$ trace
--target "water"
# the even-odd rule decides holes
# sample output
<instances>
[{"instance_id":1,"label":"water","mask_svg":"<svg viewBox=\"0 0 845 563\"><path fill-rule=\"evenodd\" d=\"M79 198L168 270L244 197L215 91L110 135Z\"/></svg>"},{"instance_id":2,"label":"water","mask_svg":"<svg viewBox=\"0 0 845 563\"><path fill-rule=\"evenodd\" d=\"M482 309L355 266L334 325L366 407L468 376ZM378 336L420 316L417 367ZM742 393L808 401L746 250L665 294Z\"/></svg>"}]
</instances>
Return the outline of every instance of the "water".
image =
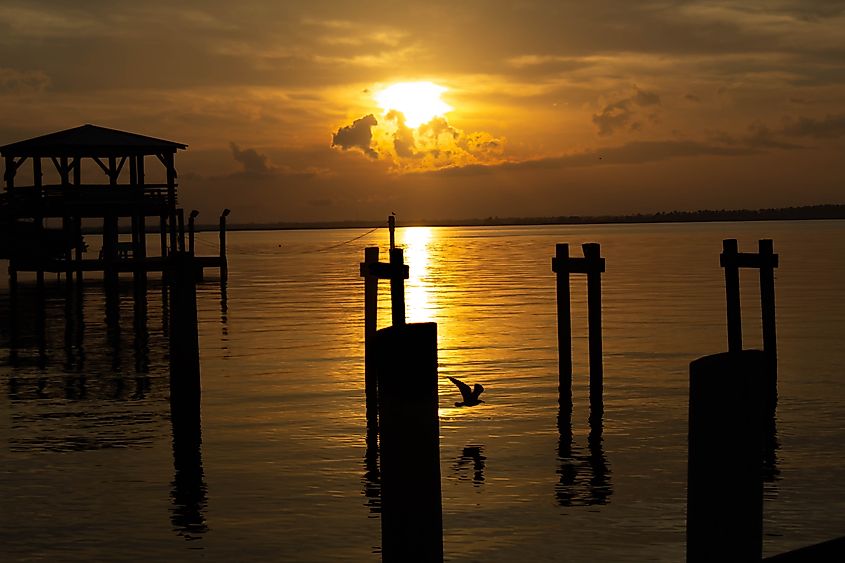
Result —
<instances>
[{"instance_id":1,"label":"water","mask_svg":"<svg viewBox=\"0 0 845 563\"><path fill-rule=\"evenodd\" d=\"M791 222L477 228L409 228L396 231L412 273L405 287L408 320L438 322L441 462L445 554L449 561L567 560L572 561L680 561L684 554L688 364L692 359L726 349L723 272L718 263L722 237L739 238L740 250L753 251L759 238L773 238L781 260L776 276L780 384L775 475L765 484L764 551L768 555L841 535L845 525L845 394L840 380L845 361L845 302L845 222ZM384 230L342 245L365 231L230 232L230 277L225 300L213 279L199 285L199 306L203 388L201 450L188 460L174 455L169 418L167 348L159 284L149 285L146 326L134 327L131 282L122 288L119 326L108 322L101 285L93 280L85 287L82 331L60 288L49 289L45 345L40 352L34 314L23 314L16 366L11 366L8 322L0 323L0 441L0 558L9 561L63 560L360 561L379 560L380 527L373 467L366 448L363 382L363 284L357 271L365 246L387 244ZM588 440L586 287L582 276L572 280L574 403L571 444L558 433L555 289L550 264L556 242L569 242L574 256L581 242L600 242L608 267L603 277L605 400L602 441ZM743 271L742 293L745 347L760 347L760 316L756 272ZM484 404L470 409L453 408L459 396L447 375L485 385ZM380 290L380 326L390 321L387 283ZM31 283L23 283L21 309L34 307ZM199 250L213 253L217 235L199 236ZM8 290L0 288L0 314L8 318Z\"/></svg>"}]
</instances>

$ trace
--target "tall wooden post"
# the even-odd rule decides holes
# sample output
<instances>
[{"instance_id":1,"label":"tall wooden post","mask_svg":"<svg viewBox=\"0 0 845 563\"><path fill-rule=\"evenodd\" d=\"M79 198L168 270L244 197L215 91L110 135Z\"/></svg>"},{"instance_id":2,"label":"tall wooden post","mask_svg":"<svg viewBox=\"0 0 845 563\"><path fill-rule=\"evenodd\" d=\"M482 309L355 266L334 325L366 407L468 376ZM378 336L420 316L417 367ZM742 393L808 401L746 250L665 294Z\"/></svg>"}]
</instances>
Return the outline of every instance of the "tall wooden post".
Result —
<instances>
[{"instance_id":1,"label":"tall wooden post","mask_svg":"<svg viewBox=\"0 0 845 563\"><path fill-rule=\"evenodd\" d=\"M82 268L82 263L84 247L84 242L82 232L82 218L78 213L73 219L73 234L74 240L76 280L77 284L81 287L83 282L84 276ZM75 162L74 171L73 184L76 190L79 190L81 185L81 158L77 158Z\"/></svg>"},{"instance_id":2,"label":"tall wooden post","mask_svg":"<svg viewBox=\"0 0 845 563\"><path fill-rule=\"evenodd\" d=\"M768 382L767 389L767 408L774 410L777 400L777 348L775 302L774 273L774 268L777 263L776 256L773 251L773 241L769 239L761 239L758 243L760 262L759 274L760 278L760 291L762 318L762 332L763 350L766 355L767 378Z\"/></svg>"},{"instance_id":3,"label":"tall wooden post","mask_svg":"<svg viewBox=\"0 0 845 563\"><path fill-rule=\"evenodd\" d=\"M395 326L405 324L404 277L395 276L390 278L391 294L392 324ZM389 250L390 263L393 268L398 271L404 265L403 249L399 248L393 248Z\"/></svg>"},{"instance_id":4,"label":"tall wooden post","mask_svg":"<svg viewBox=\"0 0 845 563\"><path fill-rule=\"evenodd\" d=\"M378 291L378 278L370 272L370 265L378 263L379 247L366 247L364 254L364 261L361 265L361 275L364 279L364 308L365 364L365 393L368 425L374 425L377 412L377 380L375 364L375 337L377 329Z\"/></svg>"},{"instance_id":5,"label":"tall wooden post","mask_svg":"<svg viewBox=\"0 0 845 563\"><path fill-rule=\"evenodd\" d=\"M180 423L190 426L199 420L201 392L195 271L194 260L188 253L180 251L172 253L169 259L170 308L169 313L170 370L171 412L174 422L174 428Z\"/></svg>"},{"instance_id":6,"label":"tall wooden post","mask_svg":"<svg viewBox=\"0 0 845 563\"><path fill-rule=\"evenodd\" d=\"M557 321L558 348L559 354L559 400L562 410L568 403L571 412L572 396L572 355L571 332L570 283L569 268L554 269L555 264L553 260L553 269L556 273ZM559 242L556 246L555 258L558 264L569 263L569 244Z\"/></svg>"},{"instance_id":7,"label":"tall wooden post","mask_svg":"<svg viewBox=\"0 0 845 563\"><path fill-rule=\"evenodd\" d=\"M728 351L742 351L742 343L741 312L739 273L739 268L737 263L738 247L736 239L724 239L723 244L723 254L721 258L725 271L725 280L727 312Z\"/></svg>"},{"instance_id":8,"label":"tall wooden post","mask_svg":"<svg viewBox=\"0 0 845 563\"><path fill-rule=\"evenodd\" d=\"M221 214L219 220L219 248L220 270L220 274L221 282L225 283L228 278L228 268L226 242L227 222L227 217L230 213L230 211L227 207Z\"/></svg>"},{"instance_id":9,"label":"tall wooden post","mask_svg":"<svg viewBox=\"0 0 845 563\"><path fill-rule=\"evenodd\" d=\"M440 478L437 366L437 332L435 323L395 325L378 331L377 338L382 500L382 555L385 562L408 561L443 561L441 486Z\"/></svg>"},{"instance_id":10,"label":"tall wooden post","mask_svg":"<svg viewBox=\"0 0 845 563\"><path fill-rule=\"evenodd\" d=\"M587 272L589 361L590 373L590 402L593 414L597 414L602 410L603 396L603 368L602 353L601 274L605 268L597 266L602 262L600 255L600 245L596 243L587 243L582 246L586 263L593 265Z\"/></svg>"},{"instance_id":11,"label":"tall wooden post","mask_svg":"<svg viewBox=\"0 0 845 563\"><path fill-rule=\"evenodd\" d=\"M762 554L763 485L761 471L763 445L764 353L755 349L702 357L690 364L689 430L687 506L687 542L686 551L688 563L706 563L726 561L761 561Z\"/></svg>"},{"instance_id":12,"label":"tall wooden post","mask_svg":"<svg viewBox=\"0 0 845 563\"><path fill-rule=\"evenodd\" d=\"M168 197L168 211L170 226L170 247L172 253L177 249L176 215L176 173L174 159L174 152L163 154L163 160L165 165Z\"/></svg>"}]
</instances>

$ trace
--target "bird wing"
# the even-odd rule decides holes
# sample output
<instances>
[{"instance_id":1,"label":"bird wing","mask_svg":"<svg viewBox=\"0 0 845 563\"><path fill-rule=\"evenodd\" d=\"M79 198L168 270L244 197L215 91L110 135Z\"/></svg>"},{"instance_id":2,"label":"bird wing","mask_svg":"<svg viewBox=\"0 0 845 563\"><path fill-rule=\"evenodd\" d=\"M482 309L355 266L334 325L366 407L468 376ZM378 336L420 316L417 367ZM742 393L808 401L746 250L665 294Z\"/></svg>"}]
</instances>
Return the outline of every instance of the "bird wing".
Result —
<instances>
[{"instance_id":1,"label":"bird wing","mask_svg":"<svg viewBox=\"0 0 845 563\"><path fill-rule=\"evenodd\" d=\"M476 383L473 388L472 392L474 397L477 399L484 390L484 387L480 384Z\"/></svg>"},{"instance_id":2,"label":"bird wing","mask_svg":"<svg viewBox=\"0 0 845 563\"><path fill-rule=\"evenodd\" d=\"M472 392L469 386L465 383L455 378L450 376L448 379L456 385L461 393L463 400L466 401L472 399Z\"/></svg>"}]
</instances>

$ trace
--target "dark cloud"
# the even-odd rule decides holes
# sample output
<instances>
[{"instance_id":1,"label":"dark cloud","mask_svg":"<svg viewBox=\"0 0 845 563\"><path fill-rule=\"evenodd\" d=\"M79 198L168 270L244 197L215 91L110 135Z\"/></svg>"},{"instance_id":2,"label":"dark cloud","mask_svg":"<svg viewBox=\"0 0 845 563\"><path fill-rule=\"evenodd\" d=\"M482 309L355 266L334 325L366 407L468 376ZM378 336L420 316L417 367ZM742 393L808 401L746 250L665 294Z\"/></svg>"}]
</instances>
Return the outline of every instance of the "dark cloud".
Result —
<instances>
[{"instance_id":1,"label":"dark cloud","mask_svg":"<svg viewBox=\"0 0 845 563\"><path fill-rule=\"evenodd\" d=\"M386 119L396 123L397 129L393 137L394 148L398 156L404 158L411 158L416 156L415 146L416 144L414 137L413 130L405 124L405 118L403 114L395 110L392 110L385 115Z\"/></svg>"},{"instance_id":2,"label":"dark cloud","mask_svg":"<svg viewBox=\"0 0 845 563\"><path fill-rule=\"evenodd\" d=\"M617 146L601 148L555 157L522 161L513 161L490 165L473 165L460 168L455 167L433 172L448 175L464 175L493 174L501 170L555 170L573 168L618 165L632 165L657 162L686 157L705 157L709 156L732 157L755 155L762 151L758 148L747 146L731 146L694 141L661 140L663 141L637 141Z\"/></svg>"},{"instance_id":3,"label":"dark cloud","mask_svg":"<svg viewBox=\"0 0 845 563\"><path fill-rule=\"evenodd\" d=\"M235 143L231 141L230 146L233 158L243 166L243 172L249 174L265 174L273 170L268 164L268 156L259 153L254 149L242 149Z\"/></svg>"},{"instance_id":4,"label":"dark cloud","mask_svg":"<svg viewBox=\"0 0 845 563\"><path fill-rule=\"evenodd\" d=\"M50 79L44 72L38 71L22 71L10 68L4 68L0 67L0 95L4 94L23 95L30 95L42 92L50 85Z\"/></svg>"},{"instance_id":5,"label":"dark cloud","mask_svg":"<svg viewBox=\"0 0 845 563\"><path fill-rule=\"evenodd\" d=\"M372 128L378 124L374 115L370 114L358 119L357 119L350 125L341 128L333 134L332 143L333 147L337 146L344 150L349 150L355 148L359 149L368 156L374 159L378 158L378 153L371 147L372 139Z\"/></svg>"},{"instance_id":6,"label":"dark cloud","mask_svg":"<svg viewBox=\"0 0 845 563\"><path fill-rule=\"evenodd\" d=\"M845 136L845 114L828 115L823 119L817 119L809 117L800 117L787 121L783 129L783 133L790 136L809 137L820 139L827 139Z\"/></svg>"},{"instance_id":7,"label":"dark cloud","mask_svg":"<svg viewBox=\"0 0 845 563\"><path fill-rule=\"evenodd\" d=\"M610 135L620 129L627 127L635 131L641 131L642 123L634 119L638 113L637 107L660 106L660 98L658 94L635 88L634 94L628 97L606 104L600 112L592 116L593 123L597 126L599 135L604 136Z\"/></svg>"}]
</instances>

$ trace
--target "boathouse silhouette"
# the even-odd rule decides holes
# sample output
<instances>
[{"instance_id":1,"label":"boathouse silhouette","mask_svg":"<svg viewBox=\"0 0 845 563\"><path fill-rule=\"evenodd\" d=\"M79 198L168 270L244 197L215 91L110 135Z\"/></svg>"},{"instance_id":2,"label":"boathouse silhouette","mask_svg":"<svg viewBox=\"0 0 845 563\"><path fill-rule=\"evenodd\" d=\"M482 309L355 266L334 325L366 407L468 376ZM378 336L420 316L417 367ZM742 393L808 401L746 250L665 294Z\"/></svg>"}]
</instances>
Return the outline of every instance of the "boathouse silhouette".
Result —
<instances>
[{"instance_id":1,"label":"boathouse silhouette","mask_svg":"<svg viewBox=\"0 0 845 563\"><path fill-rule=\"evenodd\" d=\"M78 127L17 142L0 147L0 154L5 160L5 188L0 197L0 259L8 259L11 285L17 284L17 272L35 272L40 286L45 272L65 272L70 283L73 272L80 282L84 271L102 271L107 281L116 281L119 272L134 272L136 277L151 271L165 271L167 267L165 258L184 245L183 210L178 207L175 154L188 146L182 143L87 124ZM103 245L96 258L84 257L87 248L82 231L82 220L102 220ZM160 256L148 256L146 247L147 221L150 217L158 218L158 233L160 237ZM88 158L105 174L105 181L94 183L92 178L82 179L83 162ZM195 262L199 275L204 267L220 267L226 261L221 250L221 256L197 257ZM16 177L24 164L32 164L32 186L16 185ZM131 242L120 242L118 221L122 218L131 218ZM164 182L147 182L147 165L162 166ZM45 165L55 167L59 178L59 184L43 183ZM44 221L61 218L61 228L54 228Z\"/></svg>"}]
</instances>

